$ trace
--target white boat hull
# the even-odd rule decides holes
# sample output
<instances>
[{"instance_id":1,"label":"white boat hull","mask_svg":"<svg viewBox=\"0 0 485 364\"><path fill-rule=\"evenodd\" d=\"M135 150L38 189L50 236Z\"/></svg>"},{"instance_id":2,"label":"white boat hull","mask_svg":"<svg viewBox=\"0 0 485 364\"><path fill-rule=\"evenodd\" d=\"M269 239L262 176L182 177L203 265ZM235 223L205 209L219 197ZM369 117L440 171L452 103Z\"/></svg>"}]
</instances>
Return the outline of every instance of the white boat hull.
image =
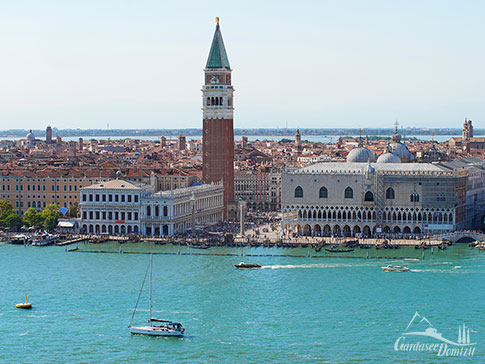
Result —
<instances>
[{"instance_id":1,"label":"white boat hull","mask_svg":"<svg viewBox=\"0 0 485 364\"><path fill-rule=\"evenodd\" d=\"M168 336L181 337L185 335L182 331L165 329L167 328L157 327L144 326L142 327L130 327L130 333L133 334L145 335L154 336Z\"/></svg>"},{"instance_id":2,"label":"white boat hull","mask_svg":"<svg viewBox=\"0 0 485 364\"><path fill-rule=\"evenodd\" d=\"M409 270L409 268L405 267L382 267L383 270L387 272L408 272Z\"/></svg>"}]
</instances>

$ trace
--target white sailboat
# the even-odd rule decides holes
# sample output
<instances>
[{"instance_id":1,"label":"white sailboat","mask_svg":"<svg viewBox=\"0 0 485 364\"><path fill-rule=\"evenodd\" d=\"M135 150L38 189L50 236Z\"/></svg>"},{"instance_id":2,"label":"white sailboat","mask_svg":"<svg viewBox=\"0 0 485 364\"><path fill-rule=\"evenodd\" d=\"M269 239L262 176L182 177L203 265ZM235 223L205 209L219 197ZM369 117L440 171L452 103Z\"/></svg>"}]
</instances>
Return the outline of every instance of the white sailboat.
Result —
<instances>
[{"instance_id":1,"label":"white sailboat","mask_svg":"<svg viewBox=\"0 0 485 364\"><path fill-rule=\"evenodd\" d=\"M136 334L154 336L171 336L180 337L184 336L185 328L183 328L181 323L164 320L157 319L152 317L152 254L150 254L150 259L149 266L146 273L150 272L149 285L149 317L147 326L133 326L131 325L133 321L146 278L147 274L145 276L138 298L131 320L129 327L131 334Z\"/></svg>"}]
</instances>

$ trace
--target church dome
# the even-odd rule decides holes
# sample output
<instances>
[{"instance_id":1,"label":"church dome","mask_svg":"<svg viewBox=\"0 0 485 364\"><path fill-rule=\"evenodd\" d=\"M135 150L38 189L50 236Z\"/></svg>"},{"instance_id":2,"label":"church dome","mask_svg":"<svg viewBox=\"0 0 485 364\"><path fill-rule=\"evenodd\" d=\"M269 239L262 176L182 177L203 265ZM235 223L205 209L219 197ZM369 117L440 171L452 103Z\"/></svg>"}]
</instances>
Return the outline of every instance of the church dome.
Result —
<instances>
[{"instance_id":1,"label":"church dome","mask_svg":"<svg viewBox=\"0 0 485 364\"><path fill-rule=\"evenodd\" d=\"M26 134L26 139L30 141L36 140L35 139L35 137L33 133L32 134L32 130L31 129L27 135Z\"/></svg>"},{"instance_id":2,"label":"church dome","mask_svg":"<svg viewBox=\"0 0 485 364\"><path fill-rule=\"evenodd\" d=\"M372 152L368 149L364 147L360 146L359 147L352 149L347 156L347 162L352 163L366 163L369 161L374 162L375 158Z\"/></svg>"},{"instance_id":3,"label":"church dome","mask_svg":"<svg viewBox=\"0 0 485 364\"><path fill-rule=\"evenodd\" d=\"M403 143L397 142L391 142L390 147L391 151L400 158L401 162L406 163L408 163L414 160L414 156Z\"/></svg>"},{"instance_id":4,"label":"church dome","mask_svg":"<svg viewBox=\"0 0 485 364\"><path fill-rule=\"evenodd\" d=\"M378 163L401 163L401 159L395 154L391 152L385 152L378 157L377 162Z\"/></svg>"}]
</instances>

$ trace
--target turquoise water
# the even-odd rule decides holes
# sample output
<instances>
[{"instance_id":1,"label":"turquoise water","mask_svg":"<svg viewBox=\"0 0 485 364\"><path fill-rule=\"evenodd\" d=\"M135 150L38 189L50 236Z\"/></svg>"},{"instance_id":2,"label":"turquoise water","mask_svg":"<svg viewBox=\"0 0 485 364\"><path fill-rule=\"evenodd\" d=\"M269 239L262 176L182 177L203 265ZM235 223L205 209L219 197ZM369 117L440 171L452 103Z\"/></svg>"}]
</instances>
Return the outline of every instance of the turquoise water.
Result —
<instances>
[{"instance_id":1,"label":"turquoise water","mask_svg":"<svg viewBox=\"0 0 485 364\"><path fill-rule=\"evenodd\" d=\"M122 245L124 251L180 252L180 255L153 255L153 281L155 317L181 321L186 328L187 336L183 339L130 336L128 327L149 259L145 254L102 254L67 252L61 246L44 248L0 245L0 363L300 363L435 363L483 363L485 348L485 254L460 244L443 251L425 251L425 260L362 259L366 255L420 257L423 252L410 248L389 251L369 249L350 253L353 258L324 257L307 249L261 248L245 248L245 254L291 254L303 257L183 255L186 251L199 254L216 253L241 254L242 250L235 248L215 248L204 250L138 243ZM459 325L464 323L472 329L471 338L477 347L472 358L437 357L436 353L394 351L394 344L416 311L427 318L442 335L456 341ZM380 267L390 263L410 266L413 271L408 273L384 273ZM145 323L148 315L148 293L144 292L140 305L143 310L137 313L134 323ZM239 271L232 266L241 260L261 263L265 269ZM80 249L99 249L119 252L119 244L112 243L97 245L80 245ZM24 291L35 306L31 311L15 309L15 303L23 301ZM310 253L321 258L306 257Z\"/></svg>"}]
</instances>

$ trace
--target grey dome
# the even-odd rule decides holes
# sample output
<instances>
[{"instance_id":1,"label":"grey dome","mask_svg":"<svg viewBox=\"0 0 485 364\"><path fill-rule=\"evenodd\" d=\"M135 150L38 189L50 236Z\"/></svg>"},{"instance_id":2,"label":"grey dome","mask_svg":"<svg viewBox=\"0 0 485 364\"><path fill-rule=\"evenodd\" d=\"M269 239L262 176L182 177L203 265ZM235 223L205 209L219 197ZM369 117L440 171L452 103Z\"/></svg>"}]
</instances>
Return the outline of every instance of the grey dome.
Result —
<instances>
[{"instance_id":1,"label":"grey dome","mask_svg":"<svg viewBox=\"0 0 485 364\"><path fill-rule=\"evenodd\" d=\"M35 137L33 133L32 134L32 130L31 129L27 135L26 134L26 139L31 141L35 140Z\"/></svg>"},{"instance_id":2,"label":"grey dome","mask_svg":"<svg viewBox=\"0 0 485 364\"><path fill-rule=\"evenodd\" d=\"M386 152L386 153L381 154L377 160L377 163L401 163L401 159L395 154L390 152Z\"/></svg>"},{"instance_id":3,"label":"grey dome","mask_svg":"<svg viewBox=\"0 0 485 364\"><path fill-rule=\"evenodd\" d=\"M390 145L391 152L398 156L403 163L408 163L414 160L414 156L403 143L397 142L391 142Z\"/></svg>"},{"instance_id":4,"label":"grey dome","mask_svg":"<svg viewBox=\"0 0 485 364\"><path fill-rule=\"evenodd\" d=\"M352 163L366 163L369 161L374 162L375 158L372 152L368 149L364 147L360 146L359 147L352 149L347 156L347 162Z\"/></svg>"}]
</instances>

